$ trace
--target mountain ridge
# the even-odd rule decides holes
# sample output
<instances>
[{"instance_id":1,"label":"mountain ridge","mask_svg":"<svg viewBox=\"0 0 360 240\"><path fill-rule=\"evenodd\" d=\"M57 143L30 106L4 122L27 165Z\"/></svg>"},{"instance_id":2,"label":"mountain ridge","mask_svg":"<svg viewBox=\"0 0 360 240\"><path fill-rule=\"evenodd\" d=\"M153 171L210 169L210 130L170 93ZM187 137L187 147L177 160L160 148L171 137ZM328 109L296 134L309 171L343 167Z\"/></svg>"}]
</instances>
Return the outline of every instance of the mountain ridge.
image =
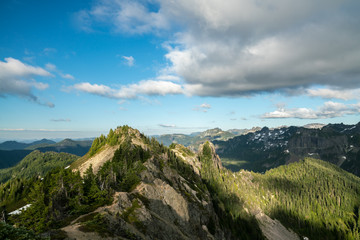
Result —
<instances>
[{"instance_id":1,"label":"mountain ridge","mask_svg":"<svg viewBox=\"0 0 360 240\"><path fill-rule=\"evenodd\" d=\"M277 129L270 129L265 127L257 132L235 137L226 141L220 141L216 140L212 141L216 147L217 151L221 158L228 162L227 166L232 170L237 171L241 168L261 172L285 164L298 161L305 157L315 157L335 164L350 172L359 176L360 172L360 123L354 125L334 124L329 124L321 128L289 127Z\"/></svg>"},{"instance_id":2,"label":"mountain ridge","mask_svg":"<svg viewBox=\"0 0 360 240\"><path fill-rule=\"evenodd\" d=\"M128 239L285 239L296 239L307 237L311 239L359 239L360 179L330 163L314 159L306 159L270 170L263 174L243 170L235 173L223 167L214 145L208 141L202 144L198 154L179 144L173 144L167 147L152 138L148 138L138 131L127 126L123 126L109 132L107 136L103 135L95 139L88 153L76 161L67 169L62 168L53 170L44 176L44 180L36 179L29 198L33 204L19 216L10 216L10 222L32 229L38 233L59 234L68 238L88 239L101 238L114 239L118 237ZM112 156L105 160L99 156L106 151L112 152ZM268 129L263 129L263 133L268 133ZM95 163L99 163L95 170Z\"/></svg>"}]
</instances>

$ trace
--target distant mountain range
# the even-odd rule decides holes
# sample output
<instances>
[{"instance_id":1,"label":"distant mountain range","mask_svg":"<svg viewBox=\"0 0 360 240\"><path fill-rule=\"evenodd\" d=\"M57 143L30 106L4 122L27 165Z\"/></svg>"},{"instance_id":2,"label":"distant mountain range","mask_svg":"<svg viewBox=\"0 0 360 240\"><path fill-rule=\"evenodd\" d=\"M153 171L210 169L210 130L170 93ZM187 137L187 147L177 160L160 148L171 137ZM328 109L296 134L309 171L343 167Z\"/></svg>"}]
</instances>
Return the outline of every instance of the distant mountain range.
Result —
<instances>
[{"instance_id":1,"label":"distant mountain range","mask_svg":"<svg viewBox=\"0 0 360 240\"><path fill-rule=\"evenodd\" d=\"M93 140L77 140L65 139L59 142L55 142L51 140L45 139L40 140L31 143L23 143L15 141L7 141L0 144L0 169L9 167L13 166L23 159L27 155L33 151L38 150L41 152L50 152L48 151L57 152L61 152L73 154L78 156L82 156L86 154L90 148Z\"/></svg>"},{"instance_id":2,"label":"distant mountain range","mask_svg":"<svg viewBox=\"0 0 360 240\"><path fill-rule=\"evenodd\" d=\"M14 141L7 141L0 144L0 150L8 150L6 151L13 150L23 150L28 148L32 146L41 145L47 145L57 143L54 141L46 139L42 139L42 140L31 142L33 143L25 143Z\"/></svg>"},{"instance_id":3,"label":"distant mountain range","mask_svg":"<svg viewBox=\"0 0 360 240\"><path fill-rule=\"evenodd\" d=\"M209 129L205 131L201 132L196 132L189 134L171 134L157 135L153 136L157 140L162 143L166 146L170 146L173 143L181 144L189 148L194 151L197 151L199 146L203 143L207 141L226 141L237 136L241 136L260 131L263 128L259 127L254 127L250 129L235 129L223 130L219 128ZM326 125L324 124L317 123L308 124L303 126L303 128L310 129L320 129ZM287 126L281 126L274 128L270 128L270 130L274 130L278 129L287 128Z\"/></svg>"},{"instance_id":4,"label":"distant mountain range","mask_svg":"<svg viewBox=\"0 0 360 240\"><path fill-rule=\"evenodd\" d=\"M325 126L317 124L300 127L286 127L275 129L270 129L265 127L258 131L240 136L227 140L214 140L212 141L216 147L217 152L222 159L224 165L234 171L243 169L261 172L308 157L320 159L334 164L356 175L360 176L360 123L355 125L331 124Z\"/></svg>"},{"instance_id":5,"label":"distant mountain range","mask_svg":"<svg viewBox=\"0 0 360 240\"><path fill-rule=\"evenodd\" d=\"M192 133L188 135L182 134L172 134L158 135L154 136L157 140L167 146L169 146L173 143L181 144L188 147L193 150L197 151L200 144L201 144L207 141L221 140L225 141L236 136L245 134L256 131L262 129L259 127L255 127L251 129L232 129L225 131L219 128L210 129L203 132L198 132Z\"/></svg>"},{"instance_id":6,"label":"distant mountain range","mask_svg":"<svg viewBox=\"0 0 360 240\"><path fill-rule=\"evenodd\" d=\"M155 136L157 140L167 146L176 143L184 145L194 151L198 150L199 145L207 141L210 141L215 144L217 152L222 159L224 166L234 171L238 171L244 169L259 172L264 172L269 169L300 160L306 157L311 157L323 160L334 164L350 172L360 176L360 130L359 123L355 125L333 124L326 125L319 123L313 123L300 127L290 126L292 127L282 126L275 128L266 128L254 127L251 129L231 129L226 131L216 128L187 135L183 134L170 134Z\"/></svg>"}]
</instances>

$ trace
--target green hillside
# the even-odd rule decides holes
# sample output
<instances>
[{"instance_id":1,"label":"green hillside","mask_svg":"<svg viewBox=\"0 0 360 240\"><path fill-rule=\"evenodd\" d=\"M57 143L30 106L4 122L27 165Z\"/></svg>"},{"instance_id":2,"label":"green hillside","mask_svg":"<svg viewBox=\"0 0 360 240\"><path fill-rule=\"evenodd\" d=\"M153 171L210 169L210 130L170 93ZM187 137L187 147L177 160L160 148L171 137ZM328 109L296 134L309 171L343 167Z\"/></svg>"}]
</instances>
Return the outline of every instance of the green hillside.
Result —
<instances>
[{"instance_id":1,"label":"green hillside","mask_svg":"<svg viewBox=\"0 0 360 240\"><path fill-rule=\"evenodd\" d=\"M51 170L55 168L63 168L69 165L76 160L78 156L66 153L47 152L45 153L35 150L29 154L15 166L4 169L0 169L0 210L3 206L9 212L25 205L28 201L27 199L33 188L35 183L39 181Z\"/></svg>"},{"instance_id":2,"label":"green hillside","mask_svg":"<svg viewBox=\"0 0 360 240\"><path fill-rule=\"evenodd\" d=\"M29 154L22 160L16 165L10 168L0 169L0 183L3 183L12 178L29 178L33 176L43 176L49 171L54 168L59 167L64 167L70 164L78 158L78 156L66 153L47 152L43 153L37 150L35 150Z\"/></svg>"},{"instance_id":3,"label":"green hillside","mask_svg":"<svg viewBox=\"0 0 360 240\"><path fill-rule=\"evenodd\" d=\"M300 162L276 168L269 171L265 175L258 174L254 174L254 183L259 185L259 192L265 192L265 201L262 205L265 210L271 216L280 220L287 226L300 233L313 239L360 239L360 221L359 217L360 211L360 178L341 169L332 164L319 160L308 158Z\"/></svg>"},{"instance_id":4,"label":"green hillside","mask_svg":"<svg viewBox=\"0 0 360 240\"><path fill-rule=\"evenodd\" d=\"M203 169L205 178L212 188L219 200L219 205L224 206L227 211L241 215L245 208L254 212L261 210L273 218L280 220L285 226L290 228L301 236L305 236L311 239L360 239L360 222L359 218L360 210L360 178L341 169L334 165L321 160L306 158L305 160L276 168L268 171L264 174L255 173L242 170L236 173L223 169L218 170L205 164Z\"/></svg>"},{"instance_id":5,"label":"green hillside","mask_svg":"<svg viewBox=\"0 0 360 240\"><path fill-rule=\"evenodd\" d=\"M11 167L15 165L19 162L27 155L32 152L30 151L32 150L0 150L0 169L7 168Z\"/></svg>"}]
</instances>

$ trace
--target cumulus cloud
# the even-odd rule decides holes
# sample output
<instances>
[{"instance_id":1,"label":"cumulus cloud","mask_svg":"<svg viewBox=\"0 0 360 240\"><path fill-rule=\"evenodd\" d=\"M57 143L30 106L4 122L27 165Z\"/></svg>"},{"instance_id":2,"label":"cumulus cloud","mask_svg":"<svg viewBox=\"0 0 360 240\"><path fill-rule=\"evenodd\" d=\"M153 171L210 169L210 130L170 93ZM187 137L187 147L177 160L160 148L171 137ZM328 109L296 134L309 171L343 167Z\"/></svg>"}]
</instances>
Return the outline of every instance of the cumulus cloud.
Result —
<instances>
[{"instance_id":1,"label":"cumulus cloud","mask_svg":"<svg viewBox=\"0 0 360 240\"><path fill-rule=\"evenodd\" d=\"M38 97L33 94L32 89L45 90L50 86L46 83L38 82L33 79L37 76L46 77L50 77L53 75L42 68L29 65L25 64L17 59L11 58L5 58L5 61L0 61L0 96L14 95L26 98L39 104L44 105L50 107L54 107L54 104L49 102L43 102L38 99Z\"/></svg>"},{"instance_id":2,"label":"cumulus cloud","mask_svg":"<svg viewBox=\"0 0 360 240\"><path fill-rule=\"evenodd\" d=\"M204 103L200 105L195 107L193 110L196 111L207 112L210 108L211 110L211 105L206 103Z\"/></svg>"},{"instance_id":3,"label":"cumulus cloud","mask_svg":"<svg viewBox=\"0 0 360 240\"><path fill-rule=\"evenodd\" d=\"M344 88L360 87L360 31L359 2L354 0L347 1L333 0L303 1L267 0L261 1L239 0L230 0L225 4L219 0L197 1L190 0L176 1L159 0L155 1L140 0L136 1L122 0L115 1L99 0L92 8L78 13L87 27L95 27L97 23L107 24L113 31L134 34L141 34L165 30L176 31L171 40L166 42L166 58L169 62L166 71L183 79L185 83L184 88L189 95L210 96L247 96L255 93L279 91L316 85L332 86Z\"/></svg>"},{"instance_id":4,"label":"cumulus cloud","mask_svg":"<svg viewBox=\"0 0 360 240\"><path fill-rule=\"evenodd\" d=\"M360 88L354 89L333 89L323 88L321 89L308 89L307 91L307 95L313 97L319 97L327 99L340 99L345 100L360 99Z\"/></svg>"},{"instance_id":5,"label":"cumulus cloud","mask_svg":"<svg viewBox=\"0 0 360 240\"><path fill-rule=\"evenodd\" d=\"M72 88L80 91L90 93L92 94L110 98L123 99L132 99L137 98L143 95L151 96L155 96L159 95L163 96L169 94L183 94L183 89L181 85L172 82L166 81L144 80L136 84L126 85L122 86L118 89L111 88L105 85L91 84L86 82L75 84Z\"/></svg>"},{"instance_id":6,"label":"cumulus cloud","mask_svg":"<svg viewBox=\"0 0 360 240\"><path fill-rule=\"evenodd\" d=\"M48 71L56 72L58 74L63 78L66 79L74 80L75 79L72 75L68 74L64 74L61 70L57 69L56 65L49 63L48 62L45 66Z\"/></svg>"},{"instance_id":7,"label":"cumulus cloud","mask_svg":"<svg viewBox=\"0 0 360 240\"><path fill-rule=\"evenodd\" d=\"M360 66L360 31L356 26L360 23L359 17L339 11L337 16L322 10L323 17L311 22L307 20L315 10L321 10L307 1L291 6L283 1L277 1L267 2L273 7L258 6L257 2L239 1L223 4L219 1L205 1L210 14L196 12L194 19L198 19L198 25L194 20L188 26L188 30L180 34L174 47L169 48L166 58L170 61L173 72L184 78L187 84L186 88L191 95L212 96L239 96L268 91L310 86L314 84L349 87L359 86L360 73L358 70ZM333 0L333 7L338 5ZM212 9L215 13L210 15ZM248 14L242 11L249 11Z\"/></svg>"},{"instance_id":8,"label":"cumulus cloud","mask_svg":"<svg viewBox=\"0 0 360 240\"><path fill-rule=\"evenodd\" d=\"M130 67L134 65L134 63L135 59L131 56L122 56L122 57L125 61L126 65L130 66Z\"/></svg>"},{"instance_id":9,"label":"cumulus cloud","mask_svg":"<svg viewBox=\"0 0 360 240\"><path fill-rule=\"evenodd\" d=\"M178 76L170 75L160 75L156 77L157 80L170 81L180 81L180 78Z\"/></svg>"},{"instance_id":10,"label":"cumulus cloud","mask_svg":"<svg viewBox=\"0 0 360 240\"><path fill-rule=\"evenodd\" d=\"M288 109L284 107L279 108L275 111L269 113L265 113L261 118L287 118L310 119L322 119L340 117L346 115L353 115L360 114L360 103L354 104L345 104L336 102L328 101L322 106L316 110L311 109L307 108L298 108Z\"/></svg>"}]
</instances>

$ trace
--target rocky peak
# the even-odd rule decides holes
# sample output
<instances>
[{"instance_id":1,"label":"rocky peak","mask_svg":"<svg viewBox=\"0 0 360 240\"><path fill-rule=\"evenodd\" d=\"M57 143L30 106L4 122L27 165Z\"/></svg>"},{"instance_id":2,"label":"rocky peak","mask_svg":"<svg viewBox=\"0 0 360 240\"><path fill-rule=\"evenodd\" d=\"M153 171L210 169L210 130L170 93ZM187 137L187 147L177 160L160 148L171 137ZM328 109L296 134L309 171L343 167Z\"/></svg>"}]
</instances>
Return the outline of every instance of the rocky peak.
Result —
<instances>
[{"instance_id":1,"label":"rocky peak","mask_svg":"<svg viewBox=\"0 0 360 240\"><path fill-rule=\"evenodd\" d=\"M104 228L115 235L128 239L229 239L233 239L227 229L222 229L218 217L215 213L211 199L210 194L201 179L199 173L201 165L197 155L181 145L174 145L169 148L164 147L155 140L144 137L137 131L130 129L116 129L110 136L114 134L124 141L112 146L106 143L103 147L80 166L85 169L85 165L91 162L95 171L94 160L99 163L96 167L102 171L102 166L108 161L117 161L119 165L130 161L127 157L132 157L122 150L124 159L118 154L114 152L126 145L128 150L140 147L150 155L141 161L134 158L135 163L123 173L138 179L138 184L131 187L125 192L115 191L114 200L112 205L99 208L94 212L87 215L98 214L105 220ZM80 239L94 239L92 235L79 231L79 225L76 221L63 229L69 237ZM221 167L220 160L215 153L214 145L208 143L206 148L218 166ZM131 178L124 177L120 184ZM80 232L83 237L76 237Z\"/></svg>"},{"instance_id":2,"label":"rocky peak","mask_svg":"<svg viewBox=\"0 0 360 240\"><path fill-rule=\"evenodd\" d=\"M200 134L201 137L209 137L217 135L223 133L223 130L219 128L215 128L213 129L209 129L205 131Z\"/></svg>"},{"instance_id":3,"label":"rocky peak","mask_svg":"<svg viewBox=\"0 0 360 240\"><path fill-rule=\"evenodd\" d=\"M219 169L223 168L220 157L216 154L215 146L210 142L208 141L201 145L200 145L198 154L200 158L210 158L212 163L213 163L216 168Z\"/></svg>"},{"instance_id":4,"label":"rocky peak","mask_svg":"<svg viewBox=\"0 0 360 240\"><path fill-rule=\"evenodd\" d=\"M142 148L146 150L147 146L145 142L146 137L137 130L132 128L128 126L121 126L123 127L118 127L114 130L110 129L109 133L106 137L102 135L94 140L92 146L87 154L72 164L72 168L76 171L79 170L82 176L91 165L95 174L104 163L111 160L114 156L115 151L118 149L121 144L127 141L133 145L141 146Z\"/></svg>"}]
</instances>

